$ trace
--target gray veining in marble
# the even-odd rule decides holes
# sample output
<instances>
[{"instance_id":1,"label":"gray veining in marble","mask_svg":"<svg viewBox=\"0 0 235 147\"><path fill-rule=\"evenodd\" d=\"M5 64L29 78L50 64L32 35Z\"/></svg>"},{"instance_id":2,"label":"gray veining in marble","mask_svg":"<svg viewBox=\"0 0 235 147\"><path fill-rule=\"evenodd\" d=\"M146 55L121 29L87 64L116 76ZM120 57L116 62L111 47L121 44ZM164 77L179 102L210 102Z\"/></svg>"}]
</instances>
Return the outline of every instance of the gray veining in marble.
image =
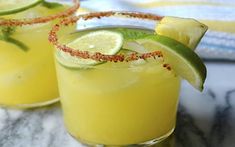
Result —
<instances>
[{"instance_id":1,"label":"gray veining in marble","mask_svg":"<svg viewBox=\"0 0 235 147\"><path fill-rule=\"evenodd\" d=\"M181 96L178 113L176 130L172 136L155 147L235 147L235 70L235 63L207 63L208 71L208 80L207 78L205 89L203 93L198 92L192 88L185 82L183 82ZM23 111L4 108L0 108L0 147L79 147L83 146L67 134L63 124L61 109L59 104L54 104L54 105L47 107L30 110L25 110Z\"/></svg>"}]
</instances>

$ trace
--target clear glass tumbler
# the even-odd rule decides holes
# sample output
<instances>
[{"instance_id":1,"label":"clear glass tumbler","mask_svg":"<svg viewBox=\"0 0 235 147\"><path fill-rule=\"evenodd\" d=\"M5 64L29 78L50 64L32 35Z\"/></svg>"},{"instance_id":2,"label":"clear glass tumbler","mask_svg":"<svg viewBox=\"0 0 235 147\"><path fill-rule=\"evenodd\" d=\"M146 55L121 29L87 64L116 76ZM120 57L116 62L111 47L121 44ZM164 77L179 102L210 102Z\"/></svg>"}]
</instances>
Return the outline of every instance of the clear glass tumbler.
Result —
<instances>
[{"instance_id":1,"label":"clear glass tumbler","mask_svg":"<svg viewBox=\"0 0 235 147\"><path fill-rule=\"evenodd\" d=\"M78 0L69 1L72 6L62 3L62 0L58 0L54 3L48 1L44 1L33 7L20 12L8 15L1 15L0 18L0 94L0 105L3 106L23 108L42 106L58 101L59 94L58 89L54 64L53 51L53 46L50 45L48 41L48 33L53 24L56 23L59 18L63 18L71 15L75 13L79 6Z\"/></svg>"},{"instance_id":2,"label":"clear glass tumbler","mask_svg":"<svg viewBox=\"0 0 235 147\"><path fill-rule=\"evenodd\" d=\"M155 144L169 136L174 130L176 119L176 115L180 86L180 79L169 67L165 65L161 55L156 53L156 57L143 60L142 58L137 59L131 58L134 54L122 48L120 54L108 56L98 53L81 52L75 48L68 47L67 44L73 41L77 38L89 33L101 30L106 30L113 31L120 30L128 32L141 32L153 34L156 22L162 18L154 15L128 12L97 12L69 18L54 26L50 34L49 39L56 47L55 55L56 59L57 74L65 124L70 134L75 138L83 143L90 145L119 146L129 146L133 145L142 146ZM63 53L80 56L75 58L85 58L82 60L98 60L102 58L103 63L86 65L74 62L75 66L68 65L69 59L61 57L59 53ZM77 25L77 29L66 35L57 35L57 31L60 31L69 26ZM93 42L90 42L90 46L93 46ZM141 55L149 55L147 53ZM123 53L125 57L122 59Z\"/></svg>"}]
</instances>

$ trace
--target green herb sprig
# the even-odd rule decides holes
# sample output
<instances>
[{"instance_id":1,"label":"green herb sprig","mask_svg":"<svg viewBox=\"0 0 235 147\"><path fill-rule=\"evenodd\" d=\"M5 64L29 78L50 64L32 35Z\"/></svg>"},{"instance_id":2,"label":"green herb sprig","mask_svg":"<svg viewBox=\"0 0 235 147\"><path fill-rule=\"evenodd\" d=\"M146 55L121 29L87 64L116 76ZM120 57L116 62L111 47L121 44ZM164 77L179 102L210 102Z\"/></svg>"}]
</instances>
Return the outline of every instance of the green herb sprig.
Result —
<instances>
[{"instance_id":1,"label":"green herb sprig","mask_svg":"<svg viewBox=\"0 0 235 147\"><path fill-rule=\"evenodd\" d=\"M12 44L16 46L20 49L26 52L27 51L29 50L28 46L27 46L22 42L11 37L14 33L16 29L15 27L5 26L0 26L0 40L5 41Z\"/></svg>"}]
</instances>

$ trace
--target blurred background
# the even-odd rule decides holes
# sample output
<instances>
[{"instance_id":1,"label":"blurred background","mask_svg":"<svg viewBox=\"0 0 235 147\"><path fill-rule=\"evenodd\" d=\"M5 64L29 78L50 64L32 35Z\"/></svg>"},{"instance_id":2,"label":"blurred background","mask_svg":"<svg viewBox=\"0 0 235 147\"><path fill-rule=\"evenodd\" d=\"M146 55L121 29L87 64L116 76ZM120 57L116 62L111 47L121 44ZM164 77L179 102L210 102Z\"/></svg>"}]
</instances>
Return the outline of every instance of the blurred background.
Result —
<instances>
[{"instance_id":1,"label":"blurred background","mask_svg":"<svg viewBox=\"0 0 235 147\"><path fill-rule=\"evenodd\" d=\"M157 14L163 16L173 16L193 18L197 19L202 22L209 26L209 30L203 38L200 44L197 49L198 54L205 59L210 60L235 60L235 1L231 0L81 0L81 8L78 13L82 13L94 11L116 11L135 11L151 13Z\"/></svg>"}]
</instances>

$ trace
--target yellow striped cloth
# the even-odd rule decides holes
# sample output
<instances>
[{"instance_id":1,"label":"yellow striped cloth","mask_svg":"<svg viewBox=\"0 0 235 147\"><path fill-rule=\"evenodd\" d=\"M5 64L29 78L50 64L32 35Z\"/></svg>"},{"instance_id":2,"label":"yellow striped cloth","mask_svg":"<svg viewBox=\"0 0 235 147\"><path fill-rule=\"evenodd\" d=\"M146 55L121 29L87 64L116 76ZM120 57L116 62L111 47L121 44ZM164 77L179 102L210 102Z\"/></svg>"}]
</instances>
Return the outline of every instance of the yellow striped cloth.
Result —
<instances>
[{"instance_id":1,"label":"yellow striped cloth","mask_svg":"<svg viewBox=\"0 0 235 147\"><path fill-rule=\"evenodd\" d=\"M235 1L231 0L81 0L82 9L78 10L81 12L88 11L104 11L113 10L136 11L152 13L164 16L176 16L181 17L194 18L199 20L209 26L209 30L206 34L197 48L197 53L202 57L208 59L220 59L235 60Z\"/></svg>"}]
</instances>

